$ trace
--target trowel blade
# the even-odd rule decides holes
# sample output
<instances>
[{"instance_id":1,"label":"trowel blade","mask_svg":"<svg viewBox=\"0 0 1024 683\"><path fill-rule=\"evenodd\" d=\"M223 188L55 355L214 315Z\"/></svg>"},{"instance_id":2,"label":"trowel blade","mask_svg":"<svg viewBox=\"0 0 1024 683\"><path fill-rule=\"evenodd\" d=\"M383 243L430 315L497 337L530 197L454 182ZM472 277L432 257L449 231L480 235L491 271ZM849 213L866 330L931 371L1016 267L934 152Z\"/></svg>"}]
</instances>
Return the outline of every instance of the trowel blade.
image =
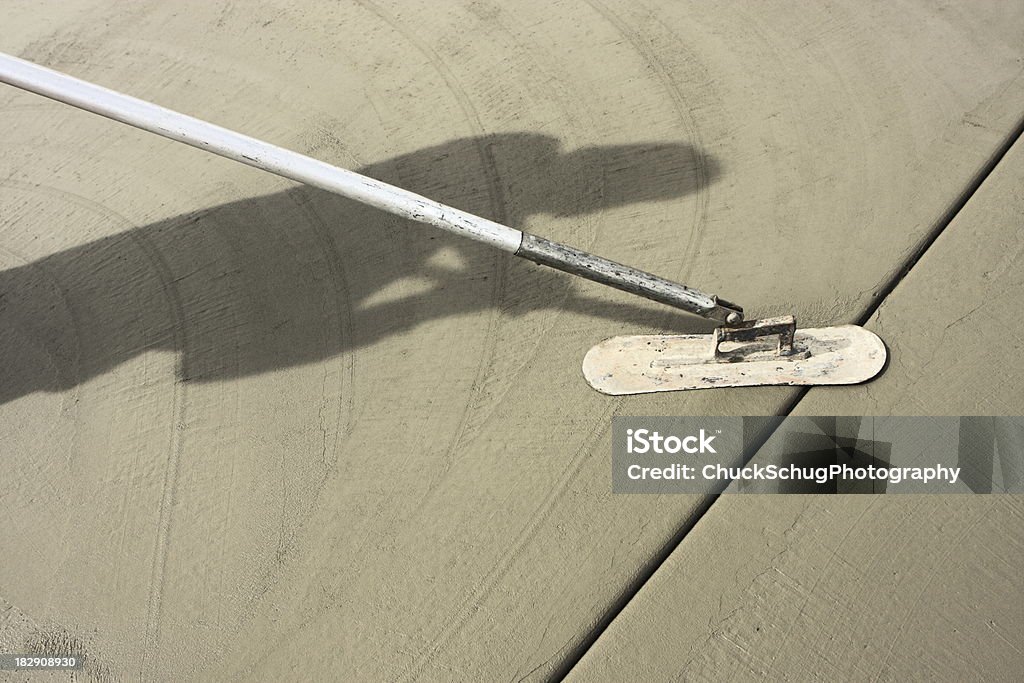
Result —
<instances>
[{"instance_id":1,"label":"trowel blade","mask_svg":"<svg viewBox=\"0 0 1024 683\"><path fill-rule=\"evenodd\" d=\"M653 335L621 336L608 339L591 348L583 361L583 373L592 387L603 393L616 395L710 388L773 385L838 385L864 382L878 374L884 365L887 353L882 340L872 332L854 324L833 327L796 330L793 347L798 352L788 356L775 353L755 353L741 360L716 358L714 335Z\"/></svg>"}]
</instances>

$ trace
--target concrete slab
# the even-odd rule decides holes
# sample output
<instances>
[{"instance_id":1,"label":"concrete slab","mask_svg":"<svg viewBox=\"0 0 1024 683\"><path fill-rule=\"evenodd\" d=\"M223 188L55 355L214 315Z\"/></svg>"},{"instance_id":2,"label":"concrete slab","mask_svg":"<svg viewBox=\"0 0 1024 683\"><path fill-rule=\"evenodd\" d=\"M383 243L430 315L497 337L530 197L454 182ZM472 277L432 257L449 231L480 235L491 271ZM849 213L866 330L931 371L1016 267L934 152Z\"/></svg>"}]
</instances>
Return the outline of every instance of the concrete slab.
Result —
<instances>
[{"instance_id":1,"label":"concrete slab","mask_svg":"<svg viewBox=\"0 0 1024 683\"><path fill-rule=\"evenodd\" d=\"M72 645L113 678L359 679L544 678L558 671L705 501L698 498L612 498L608 477L609 419L614 414L755 414L777 412L793 394L785 388L609 400L586 387L578 365L589 346L612 334L707 330L700 322L568 279L38 98L3 90L0 117L6 135L0 157L0 439L6 466L2 543L0 649ZM462 208L735 298L756 314L795 313L807 324L851 320L951 205L1012 129L1024 103L1020 7L996 1L938 9L927 3L519 3L514 11L491 2L93 2L8 6L0 49L399 184Z\"/></svg>"},{"instance_id":2,"label":"concrete slab","mask_svg":"<svg viewBox=\"0 0 1024 683\"><path fill-rule=\"evenodd\" d=\"M569 680L765 679L822 680L1013 680L1024 665L1024 580L1019 568L1024 560L1024 499L1011 495L852 496L725 496L719 499L579 663ZM1015 415L1024 403L1024 367L1018 360L1024 338L1024 142L1018 142L922 259L881 306L867 327L882 335L890 346L892 363L882 378L860 387L812 388L793 413L807 415Z\"/></svg>"}]
</instances>

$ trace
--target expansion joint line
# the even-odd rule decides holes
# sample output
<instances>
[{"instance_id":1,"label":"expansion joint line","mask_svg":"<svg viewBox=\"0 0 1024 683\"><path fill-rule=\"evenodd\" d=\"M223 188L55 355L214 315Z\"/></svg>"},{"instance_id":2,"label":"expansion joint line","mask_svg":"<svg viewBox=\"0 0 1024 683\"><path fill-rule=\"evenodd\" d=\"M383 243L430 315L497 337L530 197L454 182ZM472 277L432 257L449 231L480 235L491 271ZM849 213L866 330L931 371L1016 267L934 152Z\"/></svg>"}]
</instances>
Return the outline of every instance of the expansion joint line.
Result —
<instances>
[{"instance_id":1,"label":"expansion joint line","mask_svg":"<svg viewBox=\"0 0 1024 683\"><path fill-rule=\"evenodd\" d=\"M892 294L978 191L1010 150L1024 136L1024 119L1023 117L982 168L978 171L965 188L911 253L879 289L855 320L855 324L864 326L888 297ZM708 495L692 516L686 519L661 550L638 571L636 579L615 602L583 641L569 653L552 675L555 680L563 680L594 645L608 628L674 552L689 533L711 509L718 496ZM780 412L779 417L788 417L813 387L803 387L796 390ZM774 433L777 426L766 430L746 451L744 461L747 465Z\"/></svg>"}]
</instances>

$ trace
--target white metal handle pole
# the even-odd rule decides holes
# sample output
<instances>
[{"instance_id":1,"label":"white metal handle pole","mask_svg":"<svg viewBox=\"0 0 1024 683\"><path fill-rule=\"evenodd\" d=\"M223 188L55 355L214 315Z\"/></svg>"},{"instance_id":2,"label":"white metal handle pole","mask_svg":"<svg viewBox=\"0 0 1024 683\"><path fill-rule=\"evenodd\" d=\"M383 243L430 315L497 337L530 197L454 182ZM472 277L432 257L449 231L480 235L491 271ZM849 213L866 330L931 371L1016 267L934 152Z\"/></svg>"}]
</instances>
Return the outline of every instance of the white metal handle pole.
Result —
<instances>
[{"instance_id":1,"label":"white metal handle pole","mask_svg":"<svg viewBox=\"0 0 1024 683\"><path fill-rule=\"evenodd\" d=\"M67 75L0 52L0 81L74 106L299 182L323 189L401 216L458 233L514 253L523 241L521 231L452 208L405 190L168 109Z\"/></svg>"},{"instance_id":2,"label":"white metal handle pole","mask_svg":"<svg viewBox=\"0 0 1024 683\"><path fill-rule=\"evenodd\" d=\"M430 224L546 265L708 317L732 323L742 319L742 309L710 295L632 268L543 239L437 202L400 188L180 113L73 77L0 52L0 81L17 87L305 184L320 188L415 221Z\"/></svg>"}]
</instances>

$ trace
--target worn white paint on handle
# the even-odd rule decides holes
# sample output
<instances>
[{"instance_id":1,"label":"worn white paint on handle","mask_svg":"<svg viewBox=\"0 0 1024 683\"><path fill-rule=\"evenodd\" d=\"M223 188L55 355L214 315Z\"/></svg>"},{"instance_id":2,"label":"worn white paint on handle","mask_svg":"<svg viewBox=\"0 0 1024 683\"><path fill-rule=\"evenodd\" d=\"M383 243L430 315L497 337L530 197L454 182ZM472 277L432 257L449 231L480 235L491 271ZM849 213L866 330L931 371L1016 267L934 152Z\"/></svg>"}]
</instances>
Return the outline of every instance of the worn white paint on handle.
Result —
<instances>
[{"instance_id":1,"label":"worn white paint on handle","mask_svg":"<svg viewBox=\"0 0 1024 683\"><path fill-rule=\"evenodd\" d=\"M442 204L403 189L174 111L73 77L0 52L0 81L20 88L154 133L296 181L326 190L406 218L438 227L513 253L519 249L523 236L521 231Z\"/></svg>"}]
</instances>

